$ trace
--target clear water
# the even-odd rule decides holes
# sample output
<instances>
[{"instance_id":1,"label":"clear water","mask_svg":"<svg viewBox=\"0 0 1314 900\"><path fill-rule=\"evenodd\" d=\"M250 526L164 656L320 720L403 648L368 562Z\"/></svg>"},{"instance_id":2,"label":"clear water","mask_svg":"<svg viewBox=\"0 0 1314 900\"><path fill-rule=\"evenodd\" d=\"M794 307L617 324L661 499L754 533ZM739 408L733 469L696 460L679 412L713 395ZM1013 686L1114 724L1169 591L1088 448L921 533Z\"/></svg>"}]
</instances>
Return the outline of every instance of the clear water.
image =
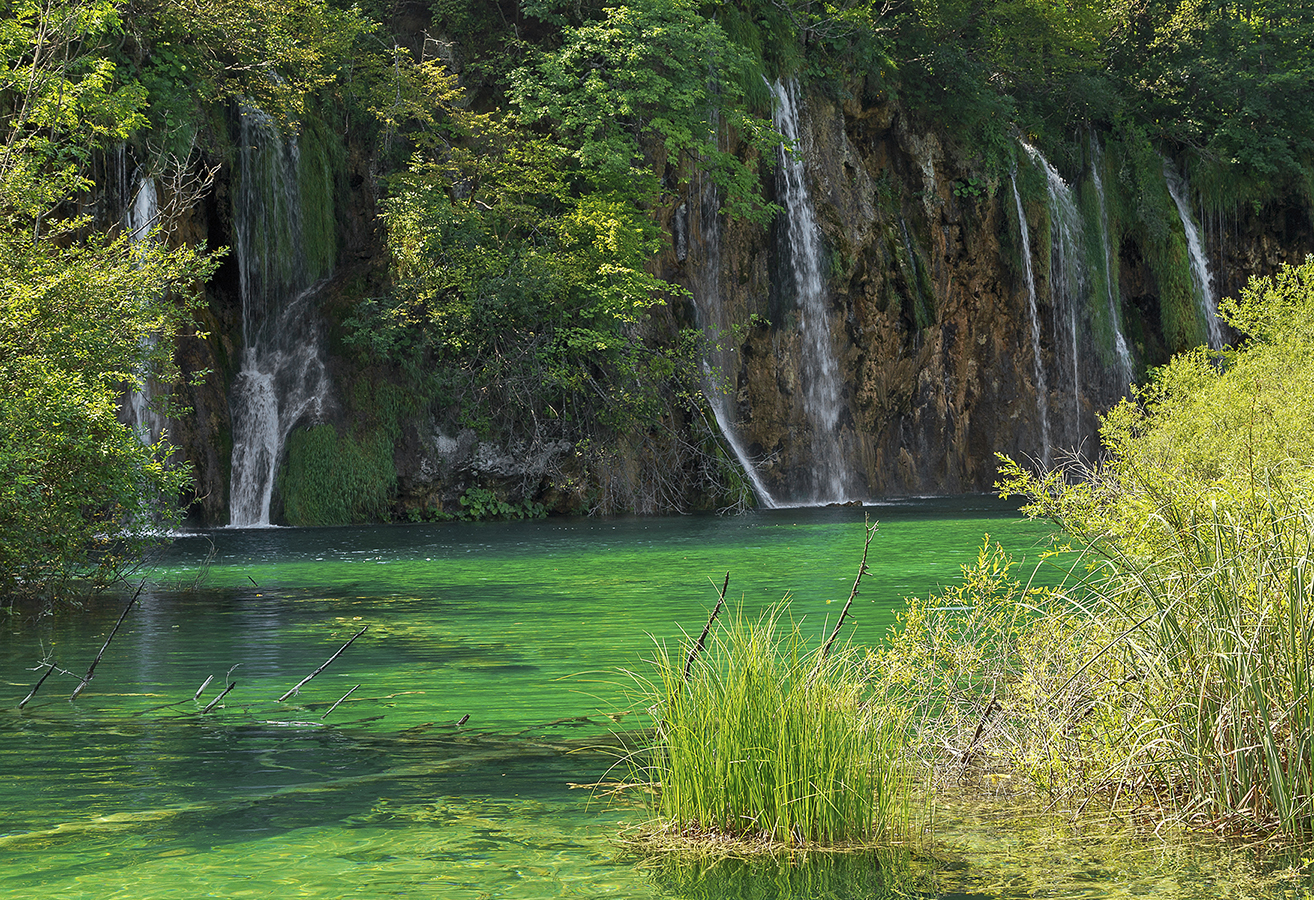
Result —
<instances>
[{"instance_id":1,"label":"clear water","mask_svg":"<svg viewBox=\"0 0 1314 900\"><path fill-rule=\"evenodd\" d=\"M816 862L808 866L641 864L619 851L615 837L640 814L577 785L609 780L616 751L598 750L627 704L619 666L637 666L654 639L672 641L701 626L725 571L732 572L730 595L754 610L793 593L795 614L820 630L848 595L862 545L862 509L773 510L733 519L556 520L528 523L302 530L223 531L181 538L149 571L150 582L77 702L67 698L113 626L125 596L50 619L19 610L1 623L0 664L7 700L0 718L0 898L355 897L521 898L1031 896L1025 876L1002 876L1001 844L956 857L993 826L945 824L937 856ZM879 641L901 597L948 583L974 554L984 532L1031 557L1046 531L991 499L901 503L871 510L882 522L858 606L856 641ZM276 701L366 624L369 630L288 702ZM17 709L47 655L75 675L54 674L23 712ZM1115 896L1117 879L1095 879L1085 896ZM203 713L225 680L237 683L222 705ZM357 683L361 686L331 714L328 707ZM211 674L215 679L197 701L192 695ZM1077 859L1073 884L1090 865Z\"/></svg>"}]
</instances>

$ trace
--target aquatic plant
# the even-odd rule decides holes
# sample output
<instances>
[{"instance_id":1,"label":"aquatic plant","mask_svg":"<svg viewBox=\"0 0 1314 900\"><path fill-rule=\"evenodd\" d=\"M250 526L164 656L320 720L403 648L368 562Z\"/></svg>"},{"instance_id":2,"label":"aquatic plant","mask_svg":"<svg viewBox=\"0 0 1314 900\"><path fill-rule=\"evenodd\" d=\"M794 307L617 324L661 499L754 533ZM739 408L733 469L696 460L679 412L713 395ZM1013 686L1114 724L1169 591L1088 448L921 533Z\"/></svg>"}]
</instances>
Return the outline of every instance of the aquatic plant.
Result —
<instances>
[{"instance_id":1,"label":"aquatic plant","mask_svg":"<svg viewBox=\"0 0 1314 900\"><path fill-rule=\"evenodd\" d=\"M908 821L908 796L901 766L902 724L874 691L864 669L864 656L850 646L810 648L799 623L789 619L783 603L751 620L739 607L726 622L709 630L706 650L695 657L657 645L650 676L640 677L641 704L653 721L653 745L636 763L638 779L653 787L651 838L658 843L723 844L758 850L844 844L862 847L903 837Z\"/></svg>"}]
</instances>

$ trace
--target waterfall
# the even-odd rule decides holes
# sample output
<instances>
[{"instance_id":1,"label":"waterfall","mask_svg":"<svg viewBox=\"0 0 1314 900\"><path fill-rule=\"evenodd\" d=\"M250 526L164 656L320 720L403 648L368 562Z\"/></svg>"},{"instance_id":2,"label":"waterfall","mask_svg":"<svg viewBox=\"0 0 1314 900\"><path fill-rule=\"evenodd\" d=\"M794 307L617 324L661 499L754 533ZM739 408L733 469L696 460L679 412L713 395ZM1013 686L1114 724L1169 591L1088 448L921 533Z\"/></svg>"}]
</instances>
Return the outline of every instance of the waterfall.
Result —
<instances>
[{"instance_id":1,"label":"waterfall","mask_svg":"<svg viewBox=\"0 0 1314 900\"><path fill-rule=\"evenodd\" d=\"M271 118L252 106L241 107L238 183L234 212L235 254L239 269L244 341L240 369L230 393L233 442L230 494L230 525L236 527L270 525L271 497L283 442L297 422L321 416L328 383L322 348L321 328L312 303L325 268L308 250L303 219L301 155L296 136L284 138Z\"/></svg>"},{"instance_id":2,"label":"waterfall","mask_svg":"<svg viewBox=\"0 0 1314 900\"><path fill-rule=\"evenodd\" d=\"M795 82L775 83L774 123L793 151L781 147L779 160L780 184L778 192L786 214L791 263L801 322L801 363L805 410L811 429L813 482L810 495L804 502L818 505L847 499L846 471L839 441L839 421L842 408L840 376L829 327L828 298L822 273L822 250L820 234L807 190L797 111Z\"/></svg>"},{"instance_id":3,"label":"waterfall","mask_svg":"<svg viewBox=\"0 0 1314 900\"><path fill-rule=\"evenodd\" d=\"M1104 262L1106 290L1110 322L1120 373L1121 387L1125 389L1134 381L1134 364L1122 330L1121 315L1121 299L1118 275L1112 252L1106 200L1101 177L1102 153L1097 139L1092 134L1091 140L1092 170L1098 208L1101 244Z\"/></svg>"},{"instance_id":4,"label":"waterfall","mask_svg":"<svg viewBox=\"0 0 1314 900\"><path fill-rule=\"evenodd\" d=\"M122 419L144 444L152 446L160 441L166 429L166 422L155 403L157 385L148 371L141 371L139 375L139 383L128 390L123 398ZM135 245L143 244L150 239L152 229L159 224L159 208L157 191L154 179L147 174L139 178L124 217L124 223L130 241ZM155 337L143 337L143 349L149 350L155 345Z\"/></svg>"},{"instance_id":5,"label":"waterfall","mask_svg":"<svg viewBox=\"0 0 1314 900\"><path fill-rule=\"evenodd\" d=\"M1024 149L1045 172L1050 216L1051 267L1049 280L1051 301L1057 318L1064 322L1066 333L1066 367L1071 373L1070 388L1072 403L1068 418L1069 430L1067 439L1074 446L1079 445L1083 437L1080 420L1081 398L1081 342L1080 313L1088 290L1085 261L1082 248L1084 237L1082 220L1071 189L1058 172L1035 147L1023 143ZM1061 347L1064 342L1056 341L1056 347Z\"/></svg>"},{"instance_id":6,"label":"waterfall","mask_svg":"<svg viewBox=\"0 0 1314 900\"><path fill-rule=\"evenodd\" d=\"M1179 214L1183 227L1191 263L1192 278L1199 310L1206 324L1209 345L1216 350L1225 344L1217 313L1216 302L1213 292L1213 281L1199 232L1192 218L1186 198L1187 194L1186 184L1165 157L1163 164L1165 179L1170 194Z\"/></svg>"},{"instance_id":7,"label":"waterfall","mask_svg":"<svg viewBox=\"0 0 1314 900\"><path fill-rule=\"evenodd\" d=\"M1038 412L1042 433L1042 464L1048 469L1052 462L1052 450L1048 406L1048 391L1041 352L1041 328L1038 314L1035 281L1031 258L1029 229L1014 172L1010 176L1020 229L1022 258L1028 295L1028 307L1031 329L1031 339Z\"/></svg>"},{"instance_id":8,"label":"waterfall","mask_svg":"<svg viewBox=\"0 0 1314 900\"><path fill-rule=\"evenodd\" d=\"M698 173L695 177L698 185L696 213L698 228L678 227L677 232L683 235L686 253L692 243L696 261L692 275L693 299L699 326L704 336L703 380L704 390L718 427L750 482L761 506L774 509L777 504L759 475L752 459L747 453L737 435L728 392L732 387L739 368L738 355L733 342L733 326L720 289L720 232L719 199L715 185L710 178ZM712 116L712 127L717 128L716 116ZM677 216L677 223L686 220Z\"/></svg>"}]
</instances>

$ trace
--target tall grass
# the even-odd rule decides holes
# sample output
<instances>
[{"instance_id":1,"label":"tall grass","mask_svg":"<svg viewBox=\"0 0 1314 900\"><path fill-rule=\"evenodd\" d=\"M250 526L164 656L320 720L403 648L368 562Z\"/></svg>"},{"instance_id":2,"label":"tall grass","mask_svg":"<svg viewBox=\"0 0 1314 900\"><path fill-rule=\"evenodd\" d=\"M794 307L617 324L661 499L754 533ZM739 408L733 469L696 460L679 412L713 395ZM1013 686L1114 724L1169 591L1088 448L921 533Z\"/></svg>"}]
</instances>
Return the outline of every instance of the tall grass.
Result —
<instances>
[{"instance_id":1,"label":"tall grass","mask_svg":"<svg viewBox=\"0 0 1314 900\"><path fill-rule=\"evenodd\" d=\"M1184 815L1224 830L1266 830L1298 837L1310 835L1314 814L1314 589L1314 514L1299 504L1272 493L1267 504L1236 509L1216 505L1168 530L1171 540L1149 563L1117 557L1086 594L1073 599L1081 613L1102 624L1102 631L1127 634L1122 654L1129 670L1115 695L1107 684L1101 699L1132 752L1123 765L1128 777L1173 796Z\"/></svg>"},{"instance_id":2,"label":"tall grass","mask_svg":"<svg viewBox=\"0 0 1314 900\"><path fill-rule=\"evenodd\" d=\"M673 655L659 645L650 677L641 678L641 702L654 724L653 746L640 763L639 778L655 786L654 812L665 832L695 839L728 839L788 847L889 841L903 835L908 819L907 791L899 769L903 739L900 723L879 703L863 670L861 656L847 646L827 653L809 648L799 626L775 606L756 620L745 619L741 609L712 631L708 645L684 678L687 654Z\"/></svg>"},{"instance_id":3,"label":"tall grass","mask_svg":"<svg viewBox=\"0 0 1314 900\"><path fill-rule=\"evenodd\" d=\"M923 754L937 758L941 771L959 773L989 768L1085 808L1100 798L1116 807L1179 817L1226 833L1261 832L1308 839L1314 829L1314 511L1275 489L1264 503L1171 510L1169 503L1146 527L1157 529L1154 554L1128 555L1118 542L1092 543L1077 576L1056 589L1029 590L1011 576L1002 551L985 549L962 583L942 596L911 602L881 662L890 690L898 690L918 723Z\"/></svg>"}]
</instances>

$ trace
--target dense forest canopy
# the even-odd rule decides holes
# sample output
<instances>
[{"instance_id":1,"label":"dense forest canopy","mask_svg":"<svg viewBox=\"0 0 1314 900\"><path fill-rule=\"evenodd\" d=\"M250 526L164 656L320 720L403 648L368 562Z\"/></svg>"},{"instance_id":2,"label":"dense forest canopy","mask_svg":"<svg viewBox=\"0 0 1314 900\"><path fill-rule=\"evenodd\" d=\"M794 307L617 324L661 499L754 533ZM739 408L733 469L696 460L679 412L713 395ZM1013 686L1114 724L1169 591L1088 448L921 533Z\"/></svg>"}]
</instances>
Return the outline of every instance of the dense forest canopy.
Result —
<instances>
[{"instance_id":1,"label":"dense forest canopy","mask_svg":"<svg viewBox=\"0 0 1314 900\"><path fill-rule=\"evenodd\" d=\"M286 128L342 136L340 154L366 154L385 261L342 315L341 347L392 392L373 412L383 430L395 429L397 410L441 406L485 433L530 421L535 445L568 440L595 466L625 437L648 432L705 440L708 474L723 466L700 393L699 336L656 315L680 289L655 277L652 261L669 243L660 215L696 171L714 180L725 215L764 224L776 212L761 181L783 140L770 125L770 81L796 76L837 97L896 104L927 123L944 122L984 175L1007 174L1022 136L1058 159L1077 155L1092 131L1123 147L1127 158L1171 155L1210 197L1257 204L1314 195L1314 7L1274 2L955 0L694 3L689 0L634 0L628 3L456 0L414 3L235 0L3 1L0 23L0 591L41 591L87 570L112 578L130 557L105 541L183 491L187 467L169 462L167 443L146 448L114 416L123 387L177 378L169 347L179 331L203 331L194 306L225 248L191 245L179 226L235 154L232 121L239 104L261 108ZM115 159L126 153L168 187L153 240L133 242L107 198ZM349 497L331 511L303 502L305 523L362 514L372 507ZM368 435L327 435L330 448L370 455ZM733 495L733 477L711 490Z\"/></svg>"}]
</instances>

